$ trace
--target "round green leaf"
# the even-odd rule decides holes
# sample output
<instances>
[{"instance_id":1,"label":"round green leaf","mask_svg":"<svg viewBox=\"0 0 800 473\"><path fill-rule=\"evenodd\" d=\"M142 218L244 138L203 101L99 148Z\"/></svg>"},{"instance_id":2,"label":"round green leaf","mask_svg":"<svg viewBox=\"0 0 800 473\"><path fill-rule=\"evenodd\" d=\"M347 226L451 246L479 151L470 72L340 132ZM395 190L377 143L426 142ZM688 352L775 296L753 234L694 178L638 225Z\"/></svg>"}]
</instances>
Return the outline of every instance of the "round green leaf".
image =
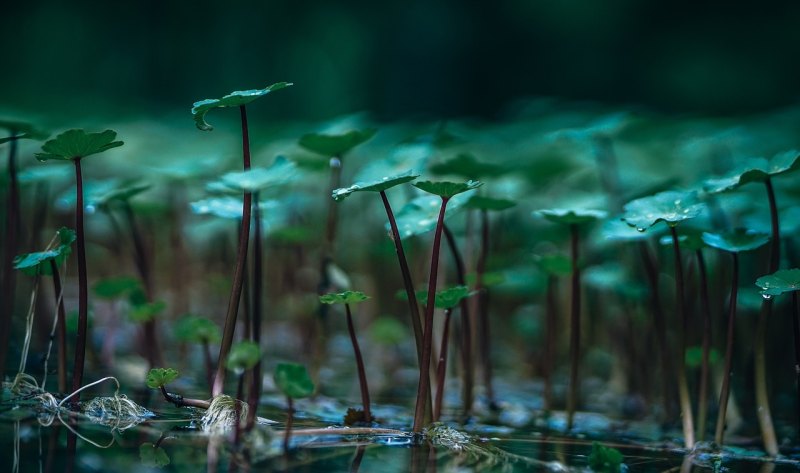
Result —
<instances>
[{"instance_id":1,"label":"round green leaf","mask_svg":"<svg viewBox=\"0 0 800 473\"><path fill-rule=\"evenodd\" d=\"M179 372L172 368L152 368L149 372L146 378L146 383L149 388L157 389L175 380L179 376Z\"/></svg>"},{"instance_id":2,"label":"round green leaf","mask_svg":"<svg viewBox=\"0 0 800 473\"><path fill-rule=\"evenodd\" d=\"M447 199L451 198L456 195L479 187L483 185L483 182L470 180L465 183L458 182L444 181L435 182L429 181L419 181L412 184L419 189L432 194L437 195L442 198Z\"/></svg>"},{"instance_id":3,"label":"round green leaf","mask_svg":"<svg viewBox=\"0 0 800 473\"><path fill-rule=\"evenodd\" d=\"M304 365L293 363L278 363L274 372L274 380L277 387L288 397L295 399L307 397L313 394L315 387Z\"/></svg>"},{"instance_id":4,"label":"round green leaf","mask_svg":"<svg viewBox=\"0 0 800 473\"><path fill-rule=\"evenodd\" d=\"M248 104L253 101L272 92L291 86L293 83L279 82L271 85L263 89L255 89L240 91L235 91L218 99L206 99L194 103L191 112L195 121L197 128L204 131L210 131L214 128L205 121L205 115L212 109L226 107L236 107Z\"/></svg>"},{"instance_id":5,"label":"round green leaf","mask_svg":"<svg viewBox=\"0 0 800 473\"><path fill-rule=\"evenodd\" d=\"M231 370L238 372L253 368L259 361L261 357L261 352L258 344L252 341L241 341L234 344L231 348L226 361L226 367Z\"/></svg>"},{"instance_id":6,"label":"round green leaf","mask_svg":"<svg viewBox=\"0 0 800 473\"><path fill-rule=\"evenodd\" d=\"M516 206L516 202L506 199L496 198L474 195L465 203L465 207L475 209L491 211L502 211Z\"/></svg>"},{"instance_id":7,"label":"round green leaf","mask_svg":"<svg viewBox=\"0 0 800 473\"><path fill-rule=\"evenodd\" d=\"M756 285L762 289L760 292L766 298L773 296L780 295L784 293L800 290L800 269L794 268L795 269L781 270L777 271L769 275L764 276L757 279Z\"/></svg>"},{"instance_id":8,"label":"round green leaf","mask_svg":"<svg viewBox=\"0 0 800 473\"><path fill-rule=\"evenodd\" d=\"M243 203L241 199L230 196L219 197L204 199L191 203L190 206L193 212L201 215L208 214L227 219L242 219Z\"/></svg>"},{"instance_id":9,"label":"round green leaf","mask_svg":"<svg viewBox=\"0 0 800 473\"><path fill-rule=\"evenodd\" d=\"M696 192L668 191L635 200L624 205L623 221L640 231L644 231L662 220L670 226L675 226L679 223L699 216L704 209L704 205L698 201Z\"/></svg>"},{"instance_id":10,"label":"round green leaf","mask_svg":"<svg viewBox=\"0 0 800 473\"><path fill-rule=\"evenodd\" d=\"M231 190L242 192L253 192L260 191L267 188L285 184L293 180L297 173L297 165L291 161L282 156L278 156L270 166L266 168L254 168L245 171L228 173L222 176L221 180L221 184Z\"/></svg>"},{"instance_id":11,"label":"round green leaf","mask_svg":"<svg viewBox=\"0 0 800 473\"><path fill-rule=\"evenodd\" d=\"M141 323L147 322L157 317L166 307L166 303L161 300L150 303L146 302L138 304L131 308L130 312L128 314L129 319L134 322Z\"/></svg>"},{"instance_id":12,"label":"round green leaf","mask_svg":"<svg viewBox=\"0 0 800 473\"><path fill-rule=\"evenodd\" d=\"M775 155L769 160L762 158L752 158L748 160L737 170L724 177L705 180L704 187L709 193L717 193L734 189L742 185L752 182L764 182L770 177L792 171L800 168L800 152L795 150L791 150Z\"/></svg>"},{"instance_id":13,"label":"round green leaf","mask_svg":"<svg viewBox=\"0 0 800 473\"><path fill-rule=\"evenodd\" d=\"M620 473L623 460L623 456L620 451L614 448L605 446L597 442L594 442L588 460L590 468L595 472L600 473Z\"/></svg>"},{"instance_id":14,"label":"round green leaf","mask_svg":"<svg viewBox=\"0 0 800 473\"><path fill-rule=\"evenodd\" d=\"M547 209L535 211L534 214L541 216L555 223L570 225L578 225L592 222L596 220L606 218L607 212L601 210L585 209Z\"/></svg>"},{"instance_id":15,"label":"round green leaf","mask_svg":"<svg viewBox=\"0 0 800 473\"><path fill-rule=\"evenodd\" d=\"M631 241L648 239L651 235L638 231L623 221L621 217L606 220L602 225L600 231L601 235L607 240L616 241Z\"/></svg>"},{"instance_id":16,"label":"round green leaf","mask_svg":"<svg viewBox=\"0 0 800 473\"><path fill-rule=\"evenodd\" d=\"M42 275L52 275L51 261L55 261L57 266L61 265L66 257L71 253L71 244L75 242L76 238L75 230L63 227L58 232L60 244L54 249L20 255L14 258L13 265L15 269L19 269L24 273L31 276Z\"/></svg>"},{"instance_id":17,"label":"round green leaf","mask_svg":"<svg viewBox=\"0 0 800 473\"><path fill-rule=\"evenodd\" d=\"M14 120L8 120L0 119L0 128L8 131L10 136L0 137L0 144L19 139L30 139L41 140L47 138L48 134L35 128L32 124L26 122Z\"/></svg>"},{"instance_id":18,"label":"round green leaf","mask_svg":"<svg viewBox=\"0 0 800 473\"><path fill-rule=\"evenodd\" d=\"M462 153L441 163L432 166L430 170L434 175L456 175L468 179L479 179L499 176L509 171L505 166L492 163L478 161L472 154L466 153Z\"/></svg>"},{"instance_id":19,"label":"round green leaf","mask_svg":"<svg viewBox=\"0 0 800 473\"><path fill-rule=\"evenodd\" d=\"M164 449L160 447L156 447L154 444L148 443L143 443L139 449L139 455L142 465L149 468L160 468L170 464L170 459Z\"/></svg>"},{"instance_id":20,"label":"round green leaf","mask_svg":"<svg viewBox=\"0 0 800 473\"><path fill-rule=\"evenodd\" d=\"M441 198L431 195L422 195L405 204L395 215L397 227L401 238L406 238L411 236L423 234L428 232L434 230L438 219L438 214L442 203ZM446 209L445 220L446 220L460 211L468 199L469 193L466 193L457 195L449 201ZM390 226L388 222L385 225L388 232Z\"/></svg>"},{"instance_id":21,"label":"round green leaf","mask_svg":"<svg viewBox=\"0 0 800 473\"><path fill-rule=\"evenodd\" d=\"M106 130L102 132L94 133L87 133L81 129L71 129L60 134L55 138L47 141L42 147L42 153L36 153L36 157L39 161L56 160L73 160L82 158L124 145L123 141L114 141L117 134L114 130Z\"/></svg>"},{"instance_id":22,"label":"round green leaf","mask_svg":"<svg viewBox=\"0 0 800 473\"><path fill-rule=\"evenodd\" d=\"M217 343L221 338L221 332L219 327L212 321L206 318L190 315L186 315L179 319L176 324L173 332L176 339L187 342L198 343Z\"/></svg>"},{"instance_id":23,"label":"round green leaf","mask_svg":"<svg viewBox=\"0 0 800 473\"><path fill-rule=\"evenodd\" d=\"M436 292L436 298L434 302L434 307L441 309L452 309L458 305L461 300L474 294L465 286L455 286ZM428 299L428 295L427 291L423 290L421 291L416 291L417 298L420 303L427 306Z\"/></svg>"},{"instance_id":24,"label":"round green leaf","mask_svg":"<svg viewBox=\"0 0 800 473\"><path fill-rule=\"evenodd\" d=\"M353 148L365 142L374 136L377 131L376 129L368 129L364 130L352 130L342 134L333 134L311 133L302 136L299 141L299 145L308 150L326 157L340 157Z\"/></svg>"},{"instance_id":25,"label":"round green leaf","mask_svg":"<svg viewBox=\"0 0 800 473\"><path fill-rule=\"evenodd\" d=\"M366 182L358 182L346 188L335 189L332 193L332 198L337 201L343 200L351 194L355 192L381 192L393 187L413 180L420 176L414 173L411 169L401 174L383 177L382 178Z\"/></svg>"},{"instance_id":26,"label":"round green leaf","mask_svg":"<svg viewBox=\"0 0 800 473\"><path fill-rule=\"evenodd\" d=\"M703 241L709 246L725 251L735 253L754 250L762 246L768 242L770 238L769 234L741 228L738 228L731 231L720 233L713 233L703 232L702 237Z\"/></svg>"},{"instance_id":27,"label":"round green leaf","mask_svg":"<svg viewBox=\"0 0 800 473\"><path fill-rule=\"evenodd\" d=\"M320 296L319 297L320 302L324 304L350 304L359 303L368 300L370 297L359 291L345 291L341 293L331 293Z\"/></svg>"},{"instance_id":28,"label":"round green leaf","mask_svg":"<svg viewBox=\"0 0 800 473\"><path fill-rule=\"evenodd\" d=\"M96 282L93 286L93 292L99 298L111 300L127 296L141 287L138 279L130 276L122 276L103 279Z\"/></svg>"}]
</instances>

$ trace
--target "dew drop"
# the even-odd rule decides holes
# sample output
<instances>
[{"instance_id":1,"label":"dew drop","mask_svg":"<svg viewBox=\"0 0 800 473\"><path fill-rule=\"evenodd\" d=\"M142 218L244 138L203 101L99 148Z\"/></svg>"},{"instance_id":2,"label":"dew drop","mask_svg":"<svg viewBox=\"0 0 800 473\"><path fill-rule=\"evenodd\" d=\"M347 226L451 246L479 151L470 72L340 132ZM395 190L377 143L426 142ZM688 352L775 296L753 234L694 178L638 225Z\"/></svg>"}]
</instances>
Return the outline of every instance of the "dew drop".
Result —
<instances>
[{"instance_id":1,"label":"dew drop","mask_svg":"<svg viewBox=\"0 0 800 473\"><path fill-rule=\"evenodd\" d=\"M765 300L769 300L773 297L769 294L765 293L761 295Z\"/></svg>"},{"instance_id":2,"label":"dew drop","mask_svg":"<svg viewBox=\"0 0 800 473\"><path fill-rule=\"evenodd\" d=\"M646 228L641 227L637 227L636 230L641 233L645 232L646 230Z\"/></svg>"}]
</instances>

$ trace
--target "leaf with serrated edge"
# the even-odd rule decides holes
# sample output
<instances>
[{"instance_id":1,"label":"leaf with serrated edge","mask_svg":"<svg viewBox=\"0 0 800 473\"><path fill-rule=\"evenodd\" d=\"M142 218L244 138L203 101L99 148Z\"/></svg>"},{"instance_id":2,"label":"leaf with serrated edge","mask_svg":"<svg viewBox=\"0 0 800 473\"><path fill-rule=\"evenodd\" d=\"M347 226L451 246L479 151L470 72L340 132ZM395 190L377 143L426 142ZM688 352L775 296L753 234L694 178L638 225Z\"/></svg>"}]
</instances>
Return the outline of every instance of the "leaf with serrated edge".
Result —
<instances>
[{"instance_id":1,"label":"leaf with serrated edge","mask_svg":"<svg viewBox=\"0 0 800 473\"><path fill-rule=\"evenodd\" d=\"M39 161L56 160L73 160L82 158L124 145L123 141L114 141L117 135L116 131L110 130L106 130L102 132L92 133L88 133L81 129L72 129L61 133L53 139L47 141L42 147L43 152L35 155Z\"/></svg>"},{"instance_id":2,"label":"leaf with serrated edge","mask_svg":"<svg viewBox=\"0 0 800 473\"><path fill-rule=\"evenodd\" d=\"M437 195L442 198L448 199L454 196L479 187L483 185L483 182L470 180L464 183L460 182L442 181L435 182L431 181L419 181L412 184L419 189L432 194Z\"/></svg>"},{"instance_id":3,"label":"leaf with serrated edge","mask_svg":"<svg viewBox=\"0 0 800 473\"><path fill-rule=\"evenodd\" d=\"M175 380L179 376L179 372L172 368L152 368L147 375L146 380L147 386L153 389L157 389Z\"/></svg>"},{"instance_id":4,"label":"leaf with serrated edge","mask_svg":"<svg viewBox=\"0 0 800 473\"><path fill-rule=\"evenodd\" d=\"M545 209L536 211L535 214L543 217L552 222L562 224L570 225L575 224L575 225L589 223L607 217L607 212L601 210L587 209Z\"/></svg>"},{"instance_id":5,"label":"leaf with serrated edge","mask_svg":"<svg viewBox=\"0 0 800 473\"><path fill-rule=\"evenodd\" d=\"M413 173L412 169L401 174L385 177L371 181L365 182L358 182L346 188L335 189L332 193L332 198L337 201L343 200L351 194L355 192L381 192L393 187L416 179L420 175Z\"/></svg>"},{"instance_id":6,"label":"leaf with serrated edge","mask_svg":"<svg viewBox=\"0 0 800 473\"><path fill-rule=\"evenodd\" d=\"M623 219L627 224L637 228L637 230L644 231L659 222L663 221L668 225L673 227L683 221L698 217L706 207L697 200L697 192L668 191L635 200L625 204Z\"/></svg>"},{"instance_id":7,"label":"leaf with serrated edge","mask_svg":"<svg viewBox=\"0 0 800 473\"><path fill-rule=\"evenodd\" d=\"M272 92L291 86L293 83L283 82L277 82L263 89L255 89L239 91L235 91L218 99L206 99L194 102L191 112L195 121L197 128L204 131L210 131L214 128L205 121L205 115L214 108L235 107L248 104L253 101Z\"/></svg>"},{"instance_id":8,"label":"leaf with serrated edge","mask_svg":"<svg viewBox=\"0 0 800 473\"><path fill-rule=\"evenodd\" d=\"M362 302L368 300L370 297L359 291L345 291L341 293L330 293L320 296L319 297L320 302L324 304L352 304Z\"/></svg>"},{"instance_id":9,"label":"leaf with serrated edge","mask_svg":"<svg viewBox=\"0 0 800 473\"><path fill-rule=\"evenodd\" d=\"M774 296L789 292L800 290L800 269L794 268L792 269L780 270L768 275L758 278L755 284L763 290L759 291L766 297Z\"/></svg>"},{"instance_id":10,"label":"leaf with serrated edge","mask_svg":"<svg viewBox=\"0 0 800 473\"><path fill-rule=\"evenodd\" d=\"M295 363L278 363L274 372L274 380L277 387L288 397L295 399L307 397L313 394L315 387L304 365Z\"/></svg>"}]
</instances>

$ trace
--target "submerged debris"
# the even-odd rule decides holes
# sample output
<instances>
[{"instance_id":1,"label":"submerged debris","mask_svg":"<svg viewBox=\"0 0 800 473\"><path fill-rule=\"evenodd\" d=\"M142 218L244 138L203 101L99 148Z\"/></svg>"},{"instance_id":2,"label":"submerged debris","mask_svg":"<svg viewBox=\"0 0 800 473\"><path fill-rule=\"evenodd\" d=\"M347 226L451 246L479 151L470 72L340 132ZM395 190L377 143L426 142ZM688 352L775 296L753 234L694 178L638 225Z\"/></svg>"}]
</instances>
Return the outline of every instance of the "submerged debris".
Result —
<instances>
[{"instance_id":1,"label":"submerged debris","mask_svg":"<svg viewBox=\"0 0 800 473\"><path fill-rule=\"evenodd\" d=\"M223 433L235 427L238 415L239 422L245 422L247 417L248 409L247 404L230 396L222 394L213 398L209 407L203 415L200 421L201 428L203 432L211 434L218 434Z\"/></svg>"},{"instance_id":2,"label":"submerged debris","mask_svg":"<svg viewBox=\"0 0 800 473\"><path fill-rule=\"evenodd\" d=\"M124 395L116 395L112 397L95 397L83 406L83 412L92 422L112 427L120 431L125 430L138 424L155 415L152 412L130 400Z\"/></svg>"}]
</instances>

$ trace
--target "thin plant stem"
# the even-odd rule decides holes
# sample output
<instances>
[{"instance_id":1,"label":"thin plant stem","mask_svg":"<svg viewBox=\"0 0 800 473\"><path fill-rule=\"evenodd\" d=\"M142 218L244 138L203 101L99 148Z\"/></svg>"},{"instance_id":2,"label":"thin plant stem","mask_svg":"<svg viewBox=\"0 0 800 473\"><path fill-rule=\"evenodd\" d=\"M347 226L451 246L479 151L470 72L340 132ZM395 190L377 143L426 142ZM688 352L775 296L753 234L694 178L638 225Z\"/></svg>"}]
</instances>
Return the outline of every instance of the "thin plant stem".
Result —
<instances>
[{"instance_id":1,"label":"thin plant stem","mask_svg":"<svg viewBox=\"0 0 800 473\"><path fill-rule=\"evenodd\" d=\"M364 363L361 352L355 332L351 311L349 304L345 304L348 331L352 343L356 361L357 369L362 400L363 412L363 419L367 424L371 423L372 419L370 407L370 399Z\"/></svg>"},{"instance_id":2,"label":"thin plant stem","mask_svg":"<svg viewBox=\"0 0 800 473\"><path fill-rule=\"evenodd\" d=\"M284 454L288 455L289 449L289 444L291 435L291 431L293 423L294 406L292 398L287 396L287 418L286 425L284 433L283 446Z\"/></svg>"},{"instance_id":3,"label":"thin plant stem","mask_svg":"<svg viewBox=\"0 0 800 473\"><path fill-rule=\"evenodd\" d=\"M797 400L796 404L797 414L797 428L800 429L800 309L798 306L798 293L796 290L792 292L792 310L793 330L794 340L795 362L795 370L796 392Z\"/></svg>"},{"instance_id":4,"label":"thin plant stem","mask_svg":"<svg viewBox=\"0 0 800 473\"><path fill-rule=\"evenodd\" d=\"M546 332L543 375L544 379L544 407L545 411L553 410L552 391L552 375L554 370L555 360L555 341L557 330L557 304L556 285L557 281L555 275L550 275L548 278L546 294Z\"/></svg>"},{"instance_id":5,"label":"thin plant stem","mask_svg":"<svg viewBox=\"0 0 800 473\"><path fill-rule=\"evenodd\" d=\"M356 449L356 451L350 465L350 473L356 473L359 471L362 460L365 452L366 446L364 445L359 445Z\"/></svg>"},{"instance_id":6,"label":"thin plant stem","mask_svg":"<svg viewBox=\"0 0 800 473\"><path fill-rule=\"evenodd\" d=\"M422 430L426 404L425 398L430 389L430 380L428 368L431 362L433 327L433 315L438 274L439 253L446 209L449 198L443 196L433 242L428 288L428 299L425 312L423 347L423 358L420 371L413 426L413 432L419 434Z\"/></svg>"},{"instance_id":7,"label":"thin plant stem","mask_svg":"<svg viewBox=\"0 0 800 473\"><path fill-rule=\"evenodd\" d=\"M210 402L205 400L186 398L177 394L167 392L165 387L162 385L159 389L166 401L171 403L178 407L194 407L207 410L210 406Z\"/></svg>"},{"instance_id":8,"label":"thin plant stem","mask_svg":"<svg viewBox=\"0 0 800 473\"><path fill-rule=\"evenodd\" d=\"M701 374L698 398L697 440L702 442L705 438L707 415L707 410L709 367L709 354L712 335L711 320L711 312L709 300L708 283L705 261L702 254L702 251L698 249L696 253L700 279L700 294L703 324Z\"/></svg>"},{"instance_id":9,"label":"thin plant stem","mask_svg":"<svg viewBox=\"0 0 800 473\"><path fill-rule=\"evenodd\" d=\"M242 291L248 247L250 229L252 194L246 191L243 196L243 210L237 256L230 299L226 316L217 364L217 368L211 395L215 397L223 392L225 375L225 361L232 345L239 305ZM245 171L250 169L250 149L246 110L245 105L241 105L240 110L242 134L243 158L243 167Z\"/></svg>"},{"instance_id":10,"label":"thin plant stem","mask_svg":"<svg viewBox=\"0 0 800 473\"><path fill-rule=\"evenodd\" d=\"M19 214L19 192L16 173L17 139L11 139L8 158L9 190L5 241L3 245L5 254L3 264L2 294L2 305L0 305L0 341L0 378L2 378L5 371L6 358L8 353L14 307L14 300L16 281L16 277L13 267L13 260L16 255L17 249ZM11 136L16 135L16 131L12 130Z\"/></svg>"},{"instance_id":11,"label":"thin plant stem","mask_svg":"<svg viewBox=\"0 0 800 473\"><path fill-rule=\"evenodd\" d=\"M449 334L449 329L452 313L452 309L446 309L444 325L440 347L439 360L437 366L437 388L434 405L433 416L433 421L437 423L440 419L446 375Z\"/></svg>"},{"instance_id":12,"label":"thin plant stem","mask_svg":"<svg viewBox=\"0 0 800 473\"><path fill-rule=\"evenodd\" d=\"M726 336L726 350L725 355L723 377L719 401L719 410L715 432L715 443L722 447L724 437L725 423L729 398L733 351L735 322L737 303L739 265L737 252L731 253L733 266L732 273L728 322Z\"/></svg>"},{"instance_id":13,"label":"thin plant stem","mask_svg":"<svg viewBox=\"0 0 800 473\"><path fill-rule=\"evenodd\" d=\"M483 380L490 409L497 410L497 405L494 391L490 340L490 327L488 315L488 290L483 284L483 280L489 248L489 233L488 210L481 210L481 244L479 256L476 265L476 287L478 302L478 315L479 347L483 376Z\"/></svg>"},{"instance_id":14,"label":"thin plant stem","mask_svg":"<svg viewBox=\"0 0 800 473\"><path fill-rule=\"evenodd\" d=\"M63 302L63 293L60 275L57 264L54 259L50 259L50 266L52 275L55 297L56 297L57 319L58 355L58 388L60 393L65 393L67 389L67 365L66 360L67 356L66 335L66 323L65 310Z\"/></svg>"},{"instance_id":15,"label":"thin plant stem","mask_svg":"<svg viewBox=\"0 0 800 473\"><path fill-rule=\"evenodd\" d=\"M681 415L685 447L690 450L695 443L692 411L685 366L686 338L688 327L688 321L685 303L685 292L682 261L677 231L674 226L670 226L670 230L673 244L676 287L676 310L681 321L681 327L679 348L678 377L679 398L681 409Z\"/></svg>"},{"instance_id":16,"label":"thin plant stem","mask_svg":"<svg viewBox=\"0 0 800 473\"><path fill-rule=\"evenodd\" d=\"M253 211L254 223L253 280L252 325L252 339L260 350L261 344L262 302L263 271L262 262L262 233L261 216L259 204L259 192L254 193ZM261 358L252 369L252 381L248 398L249 407L245 429L250 430L254 425L261 392L262 377L261 372Z\"/></svg>"},{"instance_id":17,"label":"thin plant stem","mask_svg":"<svg viewBox=\"0 0 800 473\"><path fill-rule=\"evenodd\" d=\"M767 385L766 362L766 342L767 326L772 313L772 299L763 298L756 329L754 348L754 376L757 417L765 450L767 454L774 457L779 453L778 445L771 414ZM769 268L768 273L774 273L778 269L780 258L780 235L777 205L771 181L769 177L764 181L766 187L771 219L771 234Z\"/></svg>"},{"instance_id":18,"label":"thin plant stem","mask_svg":"<svg viewBox=\"0 0 800 473\"><path fill-rule=\"evenodd\" d=\"M392 209L385 192L381 190L380 195L389 221L391 232L390 236L394 244L400 267L405 290L409 306L412 325L415 338L418 362L421 370L422 364L423 330L419 310L419 305L416 296L407 259L403 247L401 238ZM425 395L427 399L427 406L426 410L430 412L431 400L431 395L430 390Z\"/></svg>"},{"instance_id":19,"label":"thin plant stem","mask_svg":"<svg viewBox=\"0 0 800 473\"><path fill-rule=\"evenodd\" d=\"M579 381L578 377L580 354L580 328L581 323L580 316L581 308L580 285L579 248L579 234L577 224L570 224L572 269L571 284L570 348L570 383L567 400L567 431L573 428L574 415L578 402L578 385Z\"/></svg>"},{"instance_id":20,"label":"thin plant stem","mask_svg":"<svg viewBox=\"0 0 800 473\"><path fill-rule=\"evenodd\" d=\"M83 186L81 168L81 158L77 157L74 161L76 176L76 236L79 294L78 323L72 381L72 390L77 391L82 385L87 336L88 314L88 290L84 228L84 207ZM81 399L78 393L76 403Z\"/></svg>"},{"instance_id":21,"label":"thin plant stem","mask_svg":"<svg viewBox=\"0 0 800 473\"><path fill-rule=\"evenodd\" d=\"M472 410L474 386L474 359L472 351L472 330L468 298L464 298L459 301L459 305L461 312L461 358L463 374L462 399L463 407L463 415L465 419L469 418ZM448 226L445 223L443 230L455 264L457 281L459 285L466 286L465 266L454 237Z\"/></svg>"}]
</instances>

